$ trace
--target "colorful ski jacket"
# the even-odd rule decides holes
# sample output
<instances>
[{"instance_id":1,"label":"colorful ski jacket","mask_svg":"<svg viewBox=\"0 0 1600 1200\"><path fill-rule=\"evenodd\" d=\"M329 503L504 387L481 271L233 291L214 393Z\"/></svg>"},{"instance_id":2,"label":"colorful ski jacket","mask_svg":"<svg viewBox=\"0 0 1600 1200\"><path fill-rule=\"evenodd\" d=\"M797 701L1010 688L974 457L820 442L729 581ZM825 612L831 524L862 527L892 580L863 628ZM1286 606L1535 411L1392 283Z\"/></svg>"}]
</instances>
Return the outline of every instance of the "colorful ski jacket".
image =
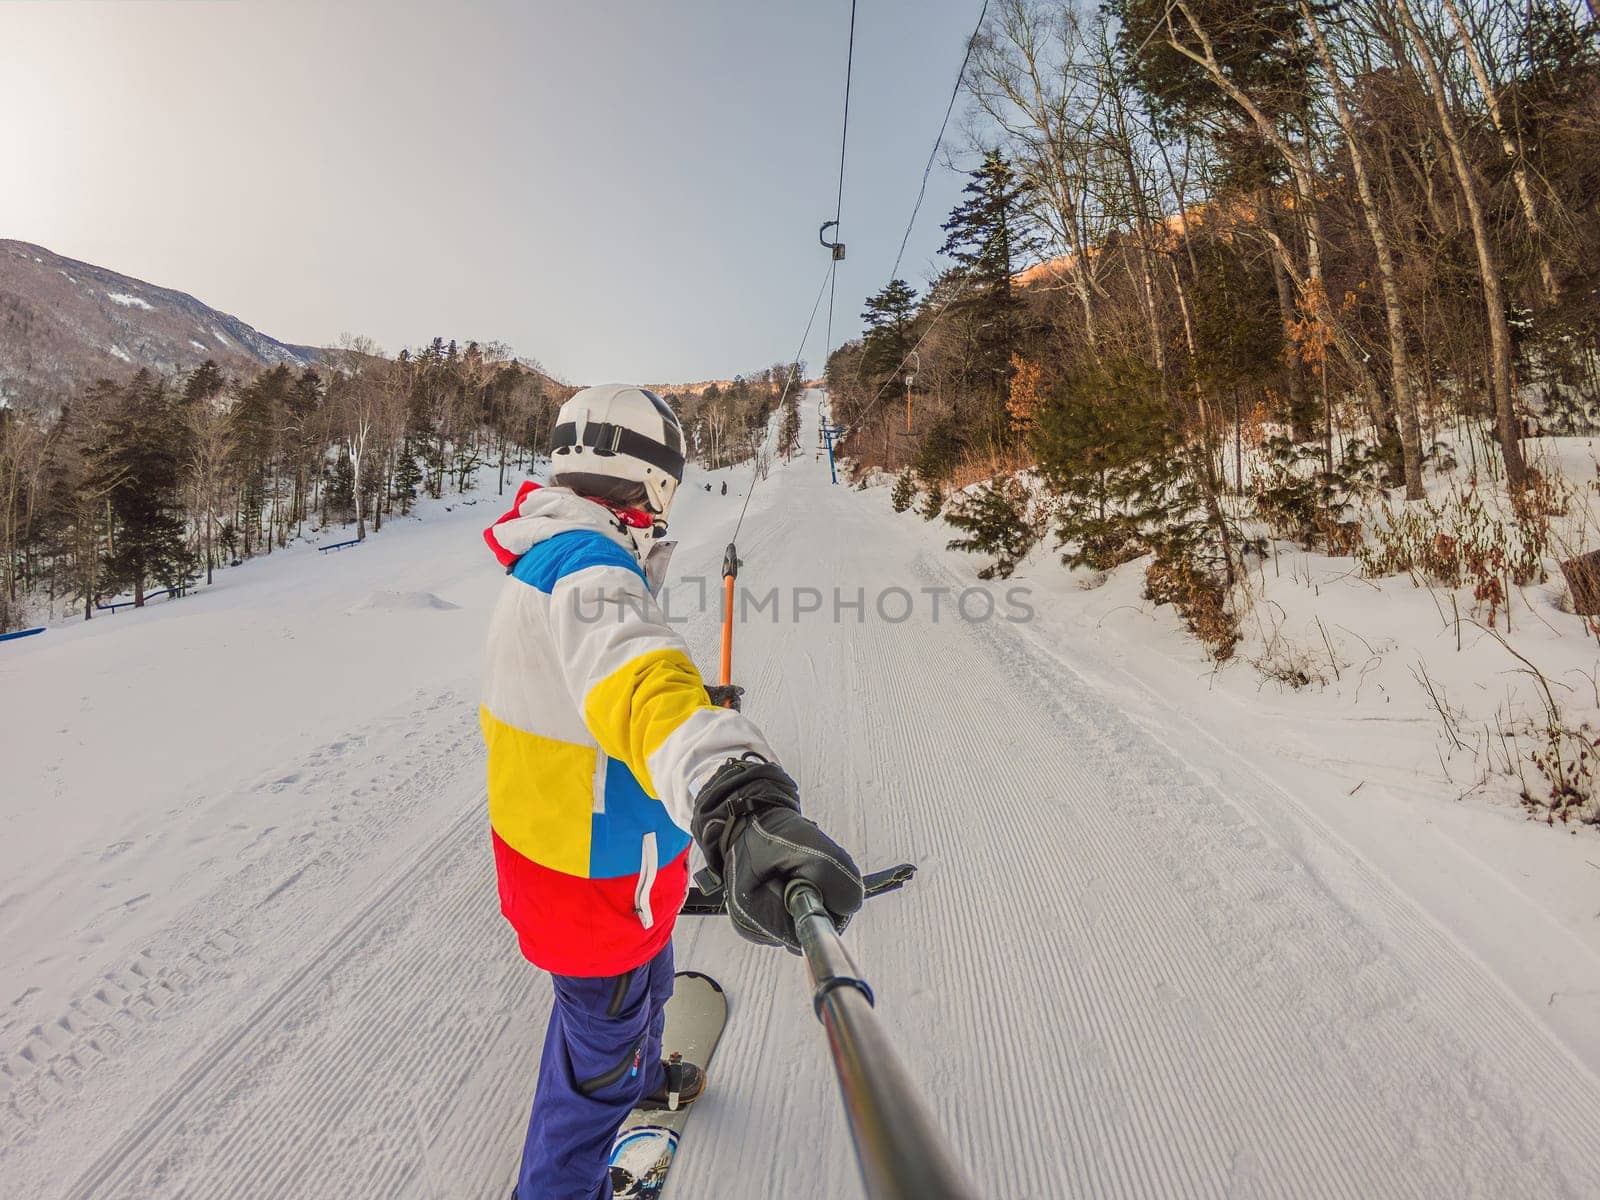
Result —
<instances>
[{"instance_id":1,"label":"colorful ski jacket","mask_svg":"<svg viewBox=\"0 0 1600 1200\"><path fill-rule=\"evenodd\" d=\"M543 969L570 976L618 975L650 959L669 938L688 886L689 826L695 792L725 759L752 750L773 757L759 731L743 715L711 705L682 639L666 621L649 587L633 535L607 508L564 489L524 483L511 510L485 531L485 540L509 574L490 622L480 719L488 754L488 803L502 912L516 930L524 956Z\"/></svg>"}]
</instances>

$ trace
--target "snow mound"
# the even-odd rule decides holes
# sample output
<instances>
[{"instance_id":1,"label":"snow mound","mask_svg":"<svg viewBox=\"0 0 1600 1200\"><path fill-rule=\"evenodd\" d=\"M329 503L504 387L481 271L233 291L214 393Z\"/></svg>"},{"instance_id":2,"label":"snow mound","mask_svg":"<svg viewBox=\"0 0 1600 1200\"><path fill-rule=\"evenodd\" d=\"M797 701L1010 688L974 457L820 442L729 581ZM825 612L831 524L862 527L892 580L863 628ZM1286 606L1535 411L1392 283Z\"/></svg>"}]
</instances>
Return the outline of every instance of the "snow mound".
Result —
<instances>
[{"instance_id":1,"label":"snow mound","mask_svg":"<svg viewBox=\"0 0 1600 1200\"><path fill-rule=\"evenodd\" d=\"M430 591L402 591L382 590L373 593L366 599L346 611L350 613L369 611L457 610L460 606L445 600Z\"/></svg>"},{"instance_id":2,"label":"snow mound","mask_svg":"<svg viewBox=\"0 0 1600 1200\"><path fill-rule=\"evenodd\" d=\"M129 307L135 307L146 310L153 310L153 306L143 298L125 293L108 293L107 297L120 306Z\"/></svg>"}]
</instances>

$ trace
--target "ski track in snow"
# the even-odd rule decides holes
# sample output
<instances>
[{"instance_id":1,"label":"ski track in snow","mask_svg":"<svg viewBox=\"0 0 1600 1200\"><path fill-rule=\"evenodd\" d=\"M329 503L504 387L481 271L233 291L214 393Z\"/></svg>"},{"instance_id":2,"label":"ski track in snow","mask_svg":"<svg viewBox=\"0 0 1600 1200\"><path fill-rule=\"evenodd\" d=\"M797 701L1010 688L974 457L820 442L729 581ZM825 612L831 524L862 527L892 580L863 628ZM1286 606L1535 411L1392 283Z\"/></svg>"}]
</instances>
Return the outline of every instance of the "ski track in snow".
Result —
<instances>
[{"instance_id":1,"label":"ski track in snow","mask_svg":"<svg viewBox=\"0 0 1600 1200\"><path fill-rule=\"evenodd\" d=\"M150 1077L226 1029L242 1040L259 1020L235 1028L239 1008L254 1005L259 990L277 971L295 971L304 953L325 938L329 921L366 890L371 860L403 852L411 822L434 822L440 795L458 797L457 810L476 815L481 809L474 775L462 768L472 761L478 737L475 715L460 695L449 692L418 696L409 719L346 736L313 751L292 768L249 781L242 789L263 799L301 791L316 800L319 815L310 827L274 840L271 826L252 839L238 854L248 862L181 915L125 967L108 972L75 997L58 1017L35 1024L23 1034L20 1050L5 1057L0 1101L0 1167L20 1158L24 1165L59 1172L60 1161L51 1161L51 1123L104 1121L108 1112L148 1097ZM68 1194L180 1194L142 1183L126 1193L117 1193L103 1179L86 1193L80 1186ZM190 1093L195 1104L214 1103L215 1092L199 1085L192 1070L175 1086ZM0 1021L8 1039L20 1031L12 1005ZM150 1133L143 1123L130 1135L140 1145L149 1144ZM204 1063L225 1057L223 1050L207 1051ZM130 1157L126 1149L111 1152L120 1161ZM314 1108L305 1114L315 1122L323 1115Z\"/></svg>"},{"instance_id":2,"label":"ski track in snow","mask_svg":"<svg viewBox=\"0 0 1600 1200\"><path fill-rule=\"evenodd\" d=\"M1269 782L1245 769L1227 791L1185 752L1196 731L1130 715L1025 627L927 617L892 625L871 612L879 588L961 587L952 572L805 454L759 486L740 542L748 588L867 590L866 621L748 619L736 636L735 676L818 821L871 868L911 859L922 869L910 887L872 901L848 934L893 1040L986 1197L1582 1197L1600 1194L1600 1082L1464 948ZM263 831L238 869L211 868L216 886L42 1021L25 993L0 1015L0 1192L37 1197L504 1197L514 1174L550 991L546 978L521 962L496 907L471 685L427 691L242 789L322 798L316 818L287 837ZM668 1197L861 1194L836 1087L798 959L738 941L724 920L685 918L676 937L679 965L719 977L731 998L730 1022L672 1176ZM714 576L738 495L696 498L675 573ZM715 613L695 613L682 628L707 665L714 661Z\"/></svg>"},{"instance_id":3,"label":"ski track in snow","mask_svg":"<svg viewBox=\"0 0 1600 1200\"><path fill-rule=\"evenodd\" d=\"M484 867L481 809L473 804L241 1024L219 1037L131 1130L78 1180L67 1195L86 1198L162 1194L224 1197L392 1194L424 1165L426 1133L460 1097L437 1087L441 1063L455 1064L458 1084L471 1079L536 977L477 952L477 946L499 940L491 906L492 879ZM521 1100L514 1085L504 1096L512 1113Z\"/></svg>"},{"instance_id":4,"label":"ski track in snow","mask_svg":"<svg viewBox=\"0 0 1600 1200\"><path fill-rule=\"evenodd\" d=\"M1194 775L1160 743L1006 625L869 625L870 635L835 643L820 678L834 680L830 701L806 709L802 782L809 809L876 865L911 857L924 868L910 889L873 903L854 926L861 960L912 1068L986 1193L999 1196L1592 1195L1600 1185L1591 1157L1595 1139L1542 1114L1596 1112L1596 1081L1462 952L1376 879L1359 879L1360 895L1334 896L1253 811ZM893 539L854 529L827 569L854 588L960 586L938 563L897 552ZM699 1145L688 1152L757 1190L766 1146ZM746 568L745 576L790 587L818 583L804 565L775 552ZM763 530L762 547L792 546L820 514L796 505L782 529ZM818 648L821 639L775 633L760 650L781 659L788 644ZM816 1194L850 1194L849 1163L840 1165ZM767 688L778 685L797 654L768 667ZM762 719L772 692L758 685L752 710ZM1360 913L1383 915L1388 939L1363 923ZM930 703L945 707L947 719L929 722ZM770 720L775 745L795 744Z\"/></svg>"}]
</instances>

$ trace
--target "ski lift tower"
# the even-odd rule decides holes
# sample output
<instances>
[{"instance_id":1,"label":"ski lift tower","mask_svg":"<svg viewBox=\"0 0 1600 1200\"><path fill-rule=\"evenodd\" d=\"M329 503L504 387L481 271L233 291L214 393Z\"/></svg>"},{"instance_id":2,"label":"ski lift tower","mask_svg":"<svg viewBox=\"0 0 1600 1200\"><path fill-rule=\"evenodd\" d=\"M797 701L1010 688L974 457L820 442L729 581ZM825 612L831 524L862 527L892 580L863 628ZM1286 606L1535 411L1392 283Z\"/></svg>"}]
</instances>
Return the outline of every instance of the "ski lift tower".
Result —
<instances>
[{"instance_id":1,"label":"ski lift tower","mask_svg":"<svg viewBox=\"0 0 1600 1200\"><path fill-rule=\"evenodd\" d=\"M820 417L820 427L819 432L825 443L829 459L831 482L836 485L838 484L835 455L836 440L840 438L844 432L842 428L835 424L830 423L827 414L823 413Z\"/></svg>"},{"instance_id":2,"label":"ski lift tower","mask_svg":"<svg viewBox=\"0 0 1600 1200\"><path fill-rule=\"evenodd\" d=\"M819 414L819 438L826 447L829 459L831 481L835 486L838 482L835 455L835 442L844 432L838 425L830 423L827 412L822 410ZM822 246L829 250L831 261L835 263L846 260L846 246L842 241L828 241L828 231L832 229L837 230L839 223L837 219L823 223L819 230L819 241ZM830 329L831 331L832 302L830 297Z\"/></svg>"}]
</instances>

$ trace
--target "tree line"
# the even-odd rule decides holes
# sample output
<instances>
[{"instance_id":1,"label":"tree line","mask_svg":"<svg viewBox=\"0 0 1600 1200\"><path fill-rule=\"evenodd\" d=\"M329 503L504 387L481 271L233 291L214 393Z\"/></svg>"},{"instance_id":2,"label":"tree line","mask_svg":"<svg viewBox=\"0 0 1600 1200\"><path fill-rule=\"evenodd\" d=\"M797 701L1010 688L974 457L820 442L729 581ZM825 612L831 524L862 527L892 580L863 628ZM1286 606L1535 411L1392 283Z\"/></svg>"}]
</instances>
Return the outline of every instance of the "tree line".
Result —
<instances>
[{"instance_id":1,"label":"tree line","mask_svg":"<svg viewBox=\"0 0 1600 1200\"><path fill-rule=\"evenodd\" d=\"M1052 519L1071 560L1105 567L1151 551L1177 589L1231 585L1250 546L1237 521L1246 492L1275 530L1349 553L1351 499L1364 491L1419 500L1447 429L1481 475L1521 504L1535 503L1544 483L1524 449L1529 436L1600 429L1600 77L1595 0L1112 0L1101 8L1069 0L997 0L975 42L964 82L980 161L946 225L945 267L922 293L896 278L867 301L864 334L831 356L826 378L855 463L900 473L895 504L938 514L948 486L1001 477L960 509L982 548L1028 543L1024 496L1005 473L1031 465L1050 490Z\"/></svg>"},{"instance_id":2,"label":"tree line","mask_svg":"<svg viewBox=\"0 0 1600 1200\"><path fill-rule=\"evenodd\" d=\"M88 620L103 600L130 590L137 606L153 588L183 588L202 577L209 583L217 566L272 552L307 531L353 521L357 540L424 497L466 490L483 468L494 469L502 493L510 472L527 467L547 446L557 409L571 391L499 347L439 339L388 359L365 339L352 339L316 367L275 366L247 379L230 379L212 362L171 380L143 370L124 382L102 380L53 405L0 408L0 633L59 605L77 606Z\"/></svg>"},{"instance_id":3,"label":"tree line","mask_svg":"<svg viewBox=\"0 0 1600 1200\"><path fill-rule=\"evenodd\" d=\"M683 427L689 457L708 469L716 469L751 459L760 453L767 434L768 424L787 388L789 400L797 400L803 363L777 363L736 377L726 383L712 382L699 391L667 390L663 396L678 415ZM798 411L791 437L798 437Z\"/></svg>"}]
</instances>

